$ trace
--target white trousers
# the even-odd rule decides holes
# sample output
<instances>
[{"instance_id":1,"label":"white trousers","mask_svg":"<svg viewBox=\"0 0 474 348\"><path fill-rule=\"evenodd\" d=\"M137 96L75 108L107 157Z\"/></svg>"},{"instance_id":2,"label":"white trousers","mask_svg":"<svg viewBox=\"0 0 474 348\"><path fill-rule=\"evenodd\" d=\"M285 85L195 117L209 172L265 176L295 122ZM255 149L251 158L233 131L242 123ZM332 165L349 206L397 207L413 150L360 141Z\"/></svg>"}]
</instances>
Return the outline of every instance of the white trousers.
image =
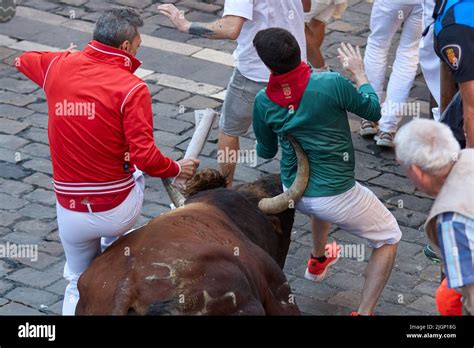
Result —
<instances>
[{"instance_id":1,"label":"white trousers","mask_svg":"<svg viewBox=\"0 0 474 348\"><path fill-rule=\"evenodd\" d=\"M56 204L59 235L65 252L66 262L63 275L68 282L63 303L63 315L74 315L76 306L79 300L79 295L77 283L81 274L86 270L93 260L119 237L129 231L136 223L141 213L144 194L144 178L141 171L136 170L134 177L136 184L127 197L120 205L108 211L96 213L70 211L58 203Z\"/></svg>"},{"instance_id":2,"label":"white trousers","mask_svg":"<svg viewBox=\"0 0 474 348\"><path fill-rule=\"evenodd\" d=\"M387 0L376 0L373 5L370 22L371 32L368 39L364 60L367 77L381 100L382 100L389 51L393 36L403 23L403 28L395 59L387 88L387 92L379 127L383 132L396 132L402 116L397 110L404 110L402 103L406 102L416 74L419 60L419 46L422 30L422 19L423 11L421 5L402 5L394 4Z\"/></svg>"},{"instance_id":3,"label":"white trousers","mask_svg":"<svg viewBox=\"0 0 474 348\"><path fill-rule=\"evenodd\" d=\"M434 25L431 25L429 30L424 38L420 42L420 49L419 54L420 64L424 78L430 91L438 106L440 105L441 94L440 89L441 62L434 50L434 31L433 29ZM423 4L423 30L435 21L432 17L436 0L425 0ZM435 120L439 121L439 112L437 107L435 111L433 108L433 115Z\"/></svg>"}]
</instances>

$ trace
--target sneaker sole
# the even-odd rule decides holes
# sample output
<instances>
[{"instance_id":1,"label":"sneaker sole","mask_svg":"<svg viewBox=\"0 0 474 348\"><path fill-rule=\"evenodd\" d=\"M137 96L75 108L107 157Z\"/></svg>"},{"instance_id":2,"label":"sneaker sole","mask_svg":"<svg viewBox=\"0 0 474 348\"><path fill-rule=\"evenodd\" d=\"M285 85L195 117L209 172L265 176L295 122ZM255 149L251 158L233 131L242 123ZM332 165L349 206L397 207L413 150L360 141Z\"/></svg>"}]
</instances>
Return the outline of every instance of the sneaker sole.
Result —
<instances>
[{"instance_id":1,"label":"sneaker sole","mask_svg":"<svg viewBox=\"0 0 474 348\"><path fill-rule=\"evenodd\" d=\"M376 130L378 129L361 129L359 130L359 134L364 137L376 135L378 131Z\"/></svg>"},{"instance_id":2,"label":"sneaker sole","mask_svg":"<svg viewBox=\"0 0 474 348\"><path fill-rule=\"evenodd\" d=\"M307 267L305 273L304 278L316 282L320 282L324 279L329 268L331 266L337 262L339 258L339 257L337 258L328 264L323 273L319 275L314 275L310 273L309 272Z\"/></svg>"},{"instance_id":3,"label":"sneaker sole","mask_svg":"<svg viewBox=\"0 0 474 348\"><path fill-rule=\"evenodd\" d=\"M375 139L376 141L376 145L379 146L384 147L393 148L395 147L393 142L385 141L379 138L380 139Z\"/></svg>"}]
</instances>

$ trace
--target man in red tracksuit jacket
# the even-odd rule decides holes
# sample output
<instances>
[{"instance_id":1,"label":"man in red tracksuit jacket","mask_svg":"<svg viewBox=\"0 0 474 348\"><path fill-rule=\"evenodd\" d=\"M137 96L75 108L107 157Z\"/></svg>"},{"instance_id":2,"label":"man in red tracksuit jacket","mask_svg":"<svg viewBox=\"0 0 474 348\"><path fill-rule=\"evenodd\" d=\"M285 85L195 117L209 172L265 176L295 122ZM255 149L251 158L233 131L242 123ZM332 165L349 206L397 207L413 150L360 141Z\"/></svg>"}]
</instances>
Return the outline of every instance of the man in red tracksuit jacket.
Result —
<instances>
[{"instance_id":1,"label":"man in red tracksuit jacket","mask_svg":"<svg viewBox=\"0 0 474 348\"><path fill-rule=\"evenodd\" d=\"M150 94L146 84L133 74L141 63L134 57L141 41L138 29L144 24L137 12L127 8L107 10L99 19L96 25L93 39L82 52L27 52L17 59L18 70L44 89L48 104L48 132L53 169L53 181L57 199L57 211L59 234L65 251L66 261L64 276L68 280L63 307L63 315L73 315L79 298L77 283L80 275L101 252L101 240L109 243L132 228L139 218L143 200L144 180L141 170L155 177L189 179L194 175L199 162L192 160L175 161L163 155L154 144L151 102Z\"/></svg>"}]
</instances>

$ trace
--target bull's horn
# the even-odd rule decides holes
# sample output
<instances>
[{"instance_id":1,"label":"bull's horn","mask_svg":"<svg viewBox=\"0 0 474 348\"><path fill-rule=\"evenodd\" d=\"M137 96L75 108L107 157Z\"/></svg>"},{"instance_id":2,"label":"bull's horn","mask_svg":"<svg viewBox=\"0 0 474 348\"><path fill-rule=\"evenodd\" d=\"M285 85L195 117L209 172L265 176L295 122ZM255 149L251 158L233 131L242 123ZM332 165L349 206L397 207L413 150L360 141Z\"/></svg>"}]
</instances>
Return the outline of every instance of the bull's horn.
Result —
<instances>
[{"instance_id":1,"label":"bull's horn","mask_svg":"<svg viewBox=\"0 0 474 348\"><path fill-rule=\"evenodd\" d=\"M163 178L162 181L165 188L172 202L176 208L178 208L184 206L184 203L186 199L182 193L181 193L177 187L172 184L170 179L168 178Z\"/></svg>"},{"instance_id":2,"label":"bull's horn","mask_svg":"<svg viewBox=\"0 0 474 348\"><path fill-rule=\"evenodd\" d=\"M296 177L292 185L287 191L273 198L265 198L260 200L258 206L261 211L267 214L277 214L287 209L293 205L294 206L295 202L303 196L307 186L309 178L309 165L308 158L301 147L292 136L286 134L286 139L290 142L296 154L297 160L297 170Z\"/></svg>"}]
</instances>

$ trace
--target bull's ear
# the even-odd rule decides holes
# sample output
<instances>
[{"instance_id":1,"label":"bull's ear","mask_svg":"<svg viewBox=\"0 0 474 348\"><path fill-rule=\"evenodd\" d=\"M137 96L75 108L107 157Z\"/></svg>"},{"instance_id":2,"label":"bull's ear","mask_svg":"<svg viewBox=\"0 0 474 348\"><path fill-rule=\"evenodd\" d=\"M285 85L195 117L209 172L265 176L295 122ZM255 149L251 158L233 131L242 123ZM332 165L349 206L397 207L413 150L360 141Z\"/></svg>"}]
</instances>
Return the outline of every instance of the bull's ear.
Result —
<instances>
[{"instance_id":1,"label":"bull's ear","mask_svg":"<svg viewBox=\"0 0 474 348\"><path fill-rule=\"evenodd\" d=\"M280 220L277 216L273 215L268 216L273 226L273 230L279 235L283 235L283 231L281 227Z\"/></svg>"}]
</instances>

